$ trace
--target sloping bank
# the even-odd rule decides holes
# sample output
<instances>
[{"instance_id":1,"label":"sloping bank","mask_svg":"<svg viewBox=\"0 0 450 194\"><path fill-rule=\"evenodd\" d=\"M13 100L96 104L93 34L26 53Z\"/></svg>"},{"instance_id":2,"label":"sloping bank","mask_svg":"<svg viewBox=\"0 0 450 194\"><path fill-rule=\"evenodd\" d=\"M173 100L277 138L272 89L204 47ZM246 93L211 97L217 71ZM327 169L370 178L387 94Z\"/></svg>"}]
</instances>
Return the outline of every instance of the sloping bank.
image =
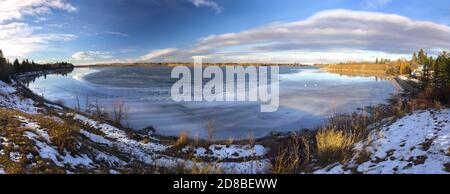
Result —
<instances>
[{"instance_id":1,"label":"sloping bank","mask_svg":"<svg viewBox=\"0 0 450 194\"><path fill-rule=\"evenodd\" d=\"M266 148L260 145L210 145L206 147L201 145L185 147L181 149L175 148L149 133L137 135L129 129L114 125L107 121L90 117L84 114L46 101L33 94L14 80L12 84L0 83L0 173L208 173L212 172L221 173L256 173L267 172L268 162L264 157L267 152Z\"/></svg>"}]
</instances>

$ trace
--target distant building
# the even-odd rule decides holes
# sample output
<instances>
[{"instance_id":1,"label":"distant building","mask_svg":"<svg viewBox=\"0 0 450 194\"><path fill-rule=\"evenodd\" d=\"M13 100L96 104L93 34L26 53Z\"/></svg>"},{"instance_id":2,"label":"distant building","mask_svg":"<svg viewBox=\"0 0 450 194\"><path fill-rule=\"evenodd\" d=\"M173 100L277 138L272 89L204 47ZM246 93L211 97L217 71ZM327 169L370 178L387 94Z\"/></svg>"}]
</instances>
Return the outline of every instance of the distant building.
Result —
<instances>
[{"instance_id":1,"label":"distant building","mask_svg":"<svg viewBox=\"0 0 450 194\"><path fill-rule=\"evenodd\" d=\"M422 76L422 75L424 71L424 67L426 66L422 65L418 65L418 67L411 72L411 75L414 77L418 77Z\"/></svg>"}]
</instances>

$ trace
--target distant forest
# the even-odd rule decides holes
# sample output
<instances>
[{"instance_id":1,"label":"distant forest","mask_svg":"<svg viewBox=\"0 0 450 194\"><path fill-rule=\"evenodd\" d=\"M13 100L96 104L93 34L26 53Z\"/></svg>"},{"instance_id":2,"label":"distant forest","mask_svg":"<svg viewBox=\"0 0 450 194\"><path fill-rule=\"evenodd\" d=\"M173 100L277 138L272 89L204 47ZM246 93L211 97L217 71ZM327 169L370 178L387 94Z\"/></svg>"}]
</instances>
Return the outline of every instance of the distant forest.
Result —
<instances>
[{"instance_id":1,"label":"distant forest","mask_svg":"<svg viewBox=\"0 0 450 194\"><path fill-rule=\"evenodd\" d=\"M420 89L427 92L427 97L442 102L446 104L450 104L450 52L444 51L439 54L435 57L429 56L422 48L421 50L412 54L411 60L405 59L400 59L393 61L386 59L377 58L375 62L353 62L321 65L328 71L341 74L350 75L353 73L359 74L360 73L367 73L370 75L389 75L393 76L404 75L411 76L413 75L420 80Z\"/></svg>"},{"instance_id":2,"label":"distant forest","mask_svg":"<svg viewBox=\"0 0 450 194\"><path fill-rule=\"evenodd\" d=\"M42 64L35 63L34 61L30 61L26 59L21 62L20 63L18 59L15 59L12 63L4 57L3 53L0 49L0 80L6 82L10 82L10 76L14 74L21 73L36 71L41 71L50 70L61 69L74 68L73 64L72 64L65 62L61 62Z\"/></svg>"}]
</instances>

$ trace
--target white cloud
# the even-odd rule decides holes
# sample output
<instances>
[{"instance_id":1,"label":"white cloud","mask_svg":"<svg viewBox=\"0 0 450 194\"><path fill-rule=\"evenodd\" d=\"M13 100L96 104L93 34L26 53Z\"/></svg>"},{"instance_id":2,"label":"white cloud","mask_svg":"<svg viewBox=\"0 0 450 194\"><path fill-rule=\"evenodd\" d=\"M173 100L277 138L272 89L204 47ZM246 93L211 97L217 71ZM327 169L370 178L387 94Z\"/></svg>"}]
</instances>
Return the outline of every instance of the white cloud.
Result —
<instances>
[{"instance_id":1,"label":"white cloud","mask_svg":"<svg viewBox=\"0 0 450 194\"><path fill-rule=\"evenodd\" d=\"M5 53L7 57L22 57L30 53L35 50L45 47L48 44L55 41L69 41L78 38L74 35L68 34L48 34L50 33L42 34L33 34L36 28L24 23L10 23L8 24L0 24L0 47Z\"/></svg>"},{"instance_id":2,"label":"white cloud","mask_svg":"<svg viewBox=\"0 0 450 194\"><path fill-rule=\"evenodd\" d=\"M222 7L212 0L188 0L197 7L208 7L212 9L217 13L219 13L223 12L223 7Z\"/></svg>"},{"instance_id":3,"label":"white cloud","mask_svg":"<svg viewBox=\"0 0 450 194\"><path fill-rule=\"evenodd\" d=\"M109 59L113 58L111 54L112 53L100 51L80 51L82 52L78 52L72 55L72 59L79 61L87 61L100 60Z\"/></svg>"},{"instance_id":4,"label":"white cloud","mask_svg":"<svg viewBox=\"0 0 450 194\"><path fill-rule=\"evenodd\" d=\"M1 0L0 5L0 23L10 20L15 19L20 19L27 14L32 16L47 13L52 9L58 9L67 11L71 12L77 10L74 6L68 3L64 0Z\"/></svg>"},{"instance_id":5,"label":"white cloud","mask_svg":"<svg viewBox=\"0 0 450 194\"><path fill-rule=\"evenodd\" d=\"M430 22L413 20L399 15L370 12L343 10L331 10L318 13L304 20L284 23L277 23L240 32L214 35L199 39L195 45L184 49L173 49L160 55L154 55L151 60L174 60L185 61L190 60L191 56L200 55L207 56L211 59L219 60L225 56L229 59L233 56L241 60L256 58L261 55L273 56L278 52L321 52L336 53L336 59L341 52L361 51L396 54L408 54L415 50L422 48L429 50L440 50L450 48L450 27ZM301 60L301 56L292 55L291 61ZM323 58L320 60L332 60Z\"/></svg>"},{"instance_id":6,"label":"white cloud","mask_svg":"<svg viewBox=\"0 0 450 194\"><path fill-rule=\"evenodd\" d=\"M128 37L129 35L125 33L113 31L105 31L104 33L106 34L119 36Z\"/></svg>"},{"instance_id":7,"label":"white cloud","mask_svg":"<svg viewBox=\"0 0 450 194\"><path fill-rule=\"evenodd\" d=\"M164 49L156 50L151 51L147 54L141 57L142 60L149 61L156 59L165 58L169 57L174 54L177 53L178 49L174 48L168 48Z\"/></svg>"},{"instance_id":8,"label":"white cloud","mask_svg":"<svg viewBox=\"0 0 450 194\"><path fill-rule=\"evenodd\" d=\"M49 13L51 9L58 9L68 11L75 11L76 8L63 0L0 0L0 48L5 52L7 57L23 57L36 50L48 47L50 43L57 41L68 41L76 39L78 37L72 34L52 33L37 33L42 27L32 26L26 23L20 22L24 16L32 16L36 17L36 21L43 21L45 17L40 17L41 14Z\"/></svg>"}]
</instances>

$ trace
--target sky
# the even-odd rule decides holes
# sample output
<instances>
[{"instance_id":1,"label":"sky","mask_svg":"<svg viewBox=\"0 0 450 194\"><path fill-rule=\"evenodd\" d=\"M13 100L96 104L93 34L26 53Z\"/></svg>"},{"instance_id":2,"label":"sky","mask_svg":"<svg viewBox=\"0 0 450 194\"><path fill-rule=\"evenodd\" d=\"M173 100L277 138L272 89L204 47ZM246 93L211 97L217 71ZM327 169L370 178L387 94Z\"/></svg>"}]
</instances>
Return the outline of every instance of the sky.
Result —
<instances>
[{"instance_id":1,"label":"sky","mask_svg":"<svg viewBox=\"0 0 450 194\"><path fill-rule=\"evenodd\" d=\"M352 61L374 60L378 57L393 59L410 57L413 51L423 48L433 55L450 48L450 0L325 0L321 1L307 0L94 0L0 0L0 48L8 58L29 58L39 62L68 61L78 65L102 63L151 62L192 62L194 56L201 56L206 62L252 62L275 63L330 63Z\"/></svg>"}]
</instances>

